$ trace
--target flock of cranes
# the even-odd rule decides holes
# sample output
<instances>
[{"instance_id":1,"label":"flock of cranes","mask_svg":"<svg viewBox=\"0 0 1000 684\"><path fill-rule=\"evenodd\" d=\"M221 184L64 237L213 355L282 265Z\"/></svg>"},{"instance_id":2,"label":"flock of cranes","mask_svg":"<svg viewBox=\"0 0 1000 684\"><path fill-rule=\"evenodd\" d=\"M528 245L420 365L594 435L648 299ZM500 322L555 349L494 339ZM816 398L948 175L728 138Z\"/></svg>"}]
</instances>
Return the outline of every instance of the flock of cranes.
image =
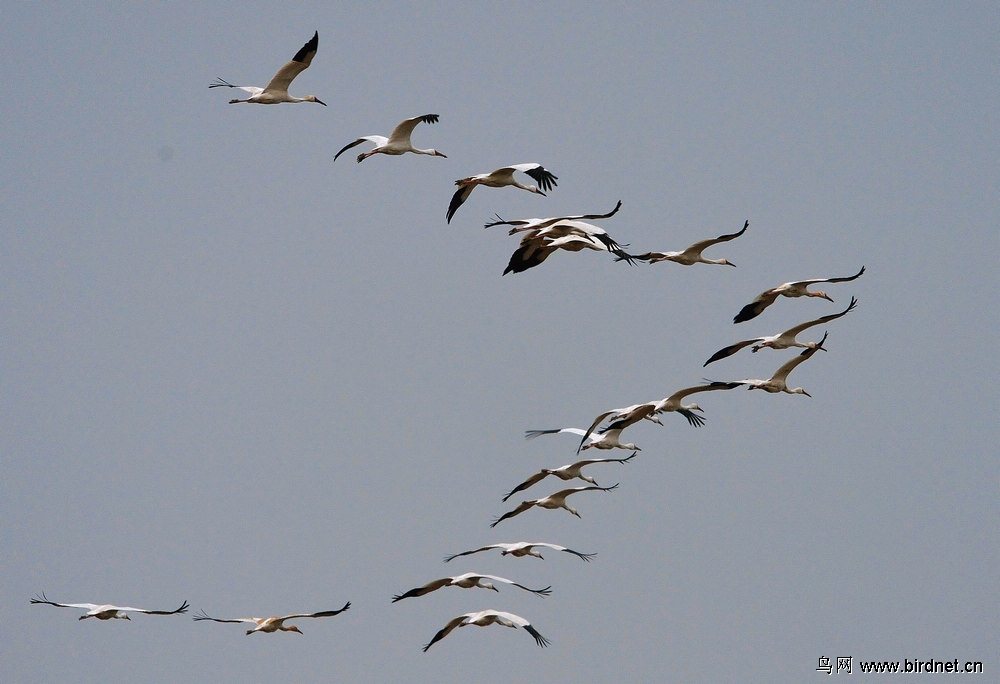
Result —
<instances>
[{"instance_id":1,"label":"flock of cranes","mask_svg":"<svg viewBox=\"0 0 1000 684\"><path fill-rule=\"evenodd\" d=\"M614 492L620 485L601 486L582 470L598 464L628 465L641 450L635 443L622 441L622 431L645 420L662 425L661 414L678 413L693 427L705 426L704 410L696 403L682 403L689 395L734 389L743 386L772 393L808 394L803 388L788 388L787 379L792 370L824 348L828 332L817 342L800 342L796 336L810 328L830 323L854 311L858 302L853 296L846 309L801 323L778 334L746 339L720 349L705 362L704 366L734 355L749 345L751 350L801 348L805 349L778 368L771 378L711 381L677 390L666 397L598 413L587 429L572 427L525 431L527 439L550 434L571 434L580 438L576 453L590 448L631 450L633 454L622 458L585 458L559 467L542 468L509 490L501 502L552 477L563 481L582 480L586 485L565 488L541 497L526 500L491 521L490 527L533 509L563 509L580 518L580 513L566 502L570 496L582 492ZM684 250L628 254L625 247L592 221L613 217L622 206L621 201L608 213L509 220L499 217L483 227L509 226L509 235L520 235L520 242L503 274L523 272L538 265L556 251L602 250L613 255L616 261L656 263L666 261L687 266L701 264L736 266L725 258L704 258L705 249L742 237L751 225L747 219L741 230L696 242ZM478 185L495 188L510 186L543 196L557 185L557 177L538 163L509 164L492 172L460 178L445 215L447 224ZM236 86L220 78L208 86L238 88L251 94L247 99L231 99L229 104L325 103L312 94L301 98L290 96L288 88L296 76L309 67L318 50L318 31L264 87ZM437 124L440 115L430 114L404 119L387 137L378 135L361 136L335 153L334 161L347 151L366 142L375 146L357 157L359 163L376 154L397 155L408 153L447 157L434 148L418 149L411 142L411 134L420 123ZM392 603L426 595L447 587L499 591L497 585L514 587L543 598L552 593L552 586L536 589L498 575L469 572L433 580L392 597ZM448 621L423 648L424 652L459 627L497 625L525 630L541 648L551 644L526 618L508 612L489 609L462 614ZM815 297L833 301L825 292L808 290L810 284L851 282L864 274L864 266L853 276L790 281L761 293L734 317L735 324L757 317L779 297ZM201 610L192 620L253 625L246 633L302 632L289 621L337 616L352 607L349 600L341 609L261 618L213 618ZM446 556L444 562L492 550L506 556L543 558L542 551L564 552L590 563L596 554L580 552L551 542L499 542ZM43 594L30 598L30 603L82 609L88 611L78 619L130 619L129 614L172 615L187 613L188 601L175 610L162 611L104 604L52 602ZM516 178L522 172L537 184L524 184Z\"/></svg>"}]
</instances>

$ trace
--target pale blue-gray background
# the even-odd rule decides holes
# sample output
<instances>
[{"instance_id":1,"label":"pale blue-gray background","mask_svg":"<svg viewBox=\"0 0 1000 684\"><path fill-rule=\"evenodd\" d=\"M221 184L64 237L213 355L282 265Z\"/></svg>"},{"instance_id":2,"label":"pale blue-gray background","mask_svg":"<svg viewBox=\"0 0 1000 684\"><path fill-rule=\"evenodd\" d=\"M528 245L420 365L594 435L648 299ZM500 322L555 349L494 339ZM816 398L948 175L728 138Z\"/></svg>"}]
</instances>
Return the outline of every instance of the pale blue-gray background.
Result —
<instances>
[{"instance_id":1,"label":"pale blue-gray background","mask_svg":"<svg viewBox=\"0 0 1000 684\"><path fill-rule=\"evenodd\" d=\"M804 681L814 677L819 656L865 659L980 660L997 675L997 317L1000 12L995 3L692 3L636 5L507 2L207 6L203 4L7 4L0 27L5 80L0 175L3 198L0 673L4 681L658 681ZM533 510L490 530L488 522L520 500L556 490L549 481L502 505L499 497L536 469L570 462L576 441L565 435L524 442L524 429L585 425L601 410L659 398L707 378L766 377L794 352L744 353L702 369L718 347L839 310L855 295L860 308L831 325L827 348L790 376L814 398L735 391L698 396L709 423L696 431L674 414L625 432L644 449L630 465L594 466L590 474L619 490L575 497L583 517ZM707 252L739 266L629 266L598 253L560 254L525 274L500 276L517 239L480 227L495 213L511 218L607 211L621 198L623 209L601 225L634 251L675 249L752 223L745 236ZM194 622L187 616L77 622L79 611L28 605L41 590L54 600L171 608L185 600L219 618L353 607L338 618L298 621L304 633L244 636L242 626ZM320 52L290 90L330 105L227 105L234 92L207 89L214 77L261 86L318 28ZM560 178L547 198L509 189L478 189L447 226L444 217L455 178L537 160ZM449 158L375 156L360 165L332 154L359 135L386 134L404 117L440 113L441 121L415 130L414 144L441 149ZM789 279L851 275L866 264L862 279L825 288L837 301L781 300L755 320L734 327L731 317L758 292ZM555 590L544 601L519 591L446 590L391 605L390 596L432 579L473 569ZM545 651L514 630L463 628L423 654L420 647L453 616L489 607L524 614L553 644ZM555 541L598 556L590 563L552 552L542 561L481 554L442 565L441 556L501 540Z\"/></svg>"}]
</instances>

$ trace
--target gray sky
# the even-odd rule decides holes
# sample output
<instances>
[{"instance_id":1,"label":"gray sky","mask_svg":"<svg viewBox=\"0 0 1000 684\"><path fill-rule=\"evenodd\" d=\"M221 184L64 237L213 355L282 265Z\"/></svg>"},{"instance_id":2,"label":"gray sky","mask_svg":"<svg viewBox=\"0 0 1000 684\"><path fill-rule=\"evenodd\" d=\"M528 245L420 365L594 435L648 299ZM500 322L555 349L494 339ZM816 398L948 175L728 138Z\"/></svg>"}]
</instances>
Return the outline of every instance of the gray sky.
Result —
<instances>
[{"instance_id":1,"label":"gray sky","mask_svg":"<svg viewBox=\"0 0 1000 684\"><path fill-rule=\"evenodd\" d=\"M2 413L0 673L6 682L130 679L149 681L508 681L512 675L547 681L802 681L815 676L819 656L872 660L978 660L996 674L998 621L997 304L1000 12L993 3L686 4L634 8L510 2L497 4L397 4L377 15L367 4L264 7L11 5L0 25L7 89L3 102ZM576 496L582 520L561 511L530 511L490 529L489 522L521 500L554 492L562 483L544 482L502 504L500 497L532 472L574 459L572 436L523 440L525 429L587 425L602 410L660 398L702 379L765 378L795 351L744 352L702 369L719 347L843 309L853 294L859 309L830 325L827 347L791 375L813 398L736 390L699 396L708 424L696 430L675 414L625 431L644 450L628 465L594 465L589 473L617 491ZM498 212L504 219L608 211L620 198L623 209L601 225L634 252L674 249L751 224L745 236L707 252L739 266L626 265L600 253L556 254L536 270L500 277L518 239L481 225ZM219 618L353 607L338 617L297 622L304 633L244 636L242 627L175 616L77 622L77 611L28 604L42 590L53 600L173 608L183 600ZM261 86L318 28L319 54L290 90L330 104L227 105L232 93L206 88L215 77ZM443 218L457 178L534 160L560 178L546 198L511 189L477 189L448 226ZM414 143L449 155L331 159L344 144L427 112L442 118L415 131ZM731 317L760 291L792 279L851 275L866 265L862 279L825 288L836 301L783 299L752 321L733 326ZM500 574L532 587L552 584L553 595L450 589L391 605L392 594L466 570ZM544 650L515 630L462 628L423 654L420 648L453 616L490 607L522 614L553 644ZM592 563L549 552L544 561L478 554L443 565L442 556L499 541L547 541L598 554Z\"/></svg>"}]
</instances>

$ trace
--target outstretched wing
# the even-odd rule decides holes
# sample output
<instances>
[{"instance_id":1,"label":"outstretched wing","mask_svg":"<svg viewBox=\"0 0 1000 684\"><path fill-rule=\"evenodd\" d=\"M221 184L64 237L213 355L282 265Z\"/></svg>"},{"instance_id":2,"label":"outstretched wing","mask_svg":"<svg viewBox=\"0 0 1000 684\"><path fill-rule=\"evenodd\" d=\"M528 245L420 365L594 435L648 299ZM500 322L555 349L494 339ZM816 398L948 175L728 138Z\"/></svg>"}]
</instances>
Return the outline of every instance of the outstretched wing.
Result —
<instances>
[{"instance_id":1,"label":"outstretched wing","mask_svg":"<svg viewBox=\"0 0 1000 684\"><path fill-rule=\"evenodd\" d=\"M191 617L195 621L202 621L207 620L222 623L257 623L258 618L221 619L210 617L202 610Z\"/></svg>"},{"instance_id":2,"label":"outstretched wing","mask_svg":"<svg viewBox=\"0 0 1000 684\"><path fill-rule=\"evenodd\" d=\"M449 562L455 558L462 556L471 555L480 552L497 548L504 548L500 545L488 545L476 549L458 553L447 556L443 559L443 562Z\"/></svg>"},{"instance_id":3,"label":"outstretched wing","mask_svg":"<svg viewBox=\"0 0 1000 684\"><path fill-rule=\"evenodd\" d=\"M278 619L282 621L301 618L314 618L329 617L337 615L349 609L351 604L349 600L341 609L317 612L309 614L292 614L284 616Z\"/></svg>"},{"instance_id":4,"label":"outstretched wing","mask_svg":"<svg viewBox=\"0 0 1000 684\"><path fill-rule=\"evenodd\" d=\"M452 619L440 630L432 638L423 648L424 653L435 643L446 637L449 634L457 627L461 625L467 618L469 614L465 614Z\"/></svg>"},{"instance_id":5,"label":"outstretched wing","mask_svg":"<svg viewBox=\"0 0 1000 684\"><path fill-rule=\"evenodd\" d=\"M744 322L756 317L775 301L780 294L773 289L761 293L750 303L744 306L733 319L734 324Z\"/></svg>"},{"instance_id":6,"label":"outstretched wing","mask_svg":"<svg viewBox=\"0 0 1000 684\"><path fill-rule=\"evenodd\" d=\"M535 505L535 501L524 501L519 506L512 510L505 513L493 521L490 525L491 528L496 526L500 522L506 519L513 517L530 509Z\"/></svg>"},{"instance_id":7,"label":"outstretched wing","mask_svg":"<svg viewBox=\"0 0 1000 684\"><path fill-rule=\"evenodd\" d=\"M534 164L527 168L522 168L523 171L537 182L539 189L546 192L557 185L556 180L558 178L539 164ZM517 165L512 168L520 168L526 165Z\"/></svg>"},{"instance_id":8,"label":"outstretched wing","mask_svg":"<svg viewBox=\"0 0 1000 684\"><path fill-rule=\"evenodd\" d=\"M584 220L591 220L608 218L616 214L622 205L622 201L619 200L614 209L607 213L603 214L594 214L571 216L540 218L524 219L508 221L503 220L499 215L496 216L497 220L483 225L485 229L499 225L506 225L529 228L544 228L563 221Z\"/></svg>"},{"instance_id":9,"label":"outstretched wing","mask_svg":"<svg viewBox=\"0 0 1000 684\"><path fill-rule=\"evenodd\" d=\"M831 283L852 281L860 277L865 271L865 266L862 266L858 273L852 276L846 277L839 277L823 279L815 279L807 282L829 282Z\"/></svg>"},{"instance_id":10,"label":"outstretched wing","mask_svg":"<svg viewBox=\"0 0 1000 684\"><path fill-rule=\"evenodd\" d=\"M514 586L542 597L548 596L552 593L551 589L551 585L541 589L531 589L512 580L498 576L490 575L478 575L482 578Z\"/></svg>"},{"instance_id":11,"label":"outstretched wing","mask_svg":"<svg viewBox=\"0 0 1000 684\"><path fill-rule=\"evenodd\" d=\"M838 319L856 308L858 300L852 296L851 301L847 307L841 312L820 317L814 320L803 323L793 327L785 331L784 335L796 336L800 332L810 327Z\"/></svg>"},{"instance_id":12,"label":"outstretched wing","mask_svg":"<svg viewBox=\"0 0 1000 684\"><path fill-rule=\"evenodd\" d=\"M392 597L392 602L397 602L406 598L423 596L436 590L446 586L450 583L452 578L443 578L429 582L424 585L396 595Z\"/></svg>"},{"instance_id":13,"label":"outstretched wing","mask_svg":"<svg viewBox=\"0 0 1000 684\"><path fill-rule=\"evenodd\" d=\"M414 128L421 122L429 124L436 123L439 119L439 115L435 114L429 114L406 119L396 126L390 134L389 141L398 142L409 141Z\"/></svg>"},{"instance_id":14,"label":"outstretched wing","mask_svg":"<svg viewBox=\"0 0 1000 684\"><path fill-rule=\"evenodd\" d=\"M568 548L553 544L543 543L538 543L537 546L544 546L552 549L569 553L577 556L586 562L589 562L598 554L594 553L582 553Z\"/></svg>"},{"instance_id":15,"label":"outstretched wing","mask_svg":"<svg viewBox=\"0 0 1000 684\"><path fill-rule=\"evenodd\" d=\"M747 229L749 225L749 220L747 220L743 228L739 231L734 233L721 235L715 238L703 240L695 243L688 247L684 252L699 254L705 249L715 244L732 240L737 238L743 234Z\"/></svg>"},{"instance_id":16,"label":"outstretched wing","mask_svg":"<svg viewBox=\"0 0 1000 684\"><path fill-rule=\"evenodd\" d=\"M758 342L762 341L765 338L754 338L749 340L745 340L728 346L719 350L702 365L704 367L716 361L730 356L736 353L741 349Z\"/></svg>"},{"instance_id":17,"label":"outstretched wing","mask_svg":"<svg viewBox=\"0 0 1000 684\"><path fill-rule=\"evenodd\" d=\"M552 643L540 634L526 619L518 615L501 611L492 611L497 617L497 621L506 624L521 627L534 638L538 646L544 647Z\"/></svg>"},{"instance_id":18,"label":"outstretched wing","mask_svg":"<svg viewBox=\"0 0 1000 684\"><path fill-rule=\"evenodd\" d=\"M787 378L791 371L800 364L809 359L817 350L824 349L823 345L829 333L825 333L823 338L813 347L805 350L795 357L778 368L772 377L773 380L787 382Z\"/></svg>"},{"instance_id":19,"label":"outstretched wing","mask_svg":"<svg viewBox=\"0 0 1000 684\"><path fill-rule=\"evenodd\" d=\"M334 161L336 161L339 156L346 151L366 141L375 142L376 145L380 144L371 139L375 136L366 136L359 138L345 146L339 151L335 154Z\"/></svg>"},{"instance_id":20,"label":"outstretched wing","mask_svg":"<svg viewBox=\"0 0 1000 684\"><path fill-rule=\"evenodd\" d=\"M290 62L286 63L274 76L266 86L264 90L281 91L286 91L295 77L309 66L318 49L318 30L314 35L295 55Z\"/></svg>"},{"instance_id":21,"label":"outstretched wing","mask_svg":"<svg viewBox=\"0 0 1000 684\"><path fill-rule=\"evenodd\" d=\"M66 607L92 610L99 607L99 604L85 603L64 604L51 601L47 599L46 595L44 593L32 597L29 601L30 604L46 604L58 607Z\"/></svg>"},{"instance_id":22,"label":"outstretched wing","mask_svg":"<svg viewBox=\"0 0 1000 684\"><path fill-rule=\"evenodd\" d=\"M549 475L548 473L541 471L528 478L505 495L502 499L503 502L507 501L512 495L518 492L529 488Z\"/></svg>"},{"instance_id":23,"label":"outstretched wing","mask_svg":"<svg viewBox=\"0 0 1000 684\"><path fill-rule=\"evenodd\" d=\"M446 215L446 222L449 223L451 219L457 211L460 206L465 202L475 187L475 184L461 185L454 194L450 202Z\"/></svg>"},{"instance_id":24,"label":"outstretched wing","mask_svg":"<svg viewBox=\"0 0 1000 684\"><path fill-rule=\"evenodd\" d=\"M152 615L169 615L186 613L189 607L189 603L185 600L179 608L169 611L158 611L127 607L120 608L118 610L139 612Z\"/></svg>"}]
</instances>

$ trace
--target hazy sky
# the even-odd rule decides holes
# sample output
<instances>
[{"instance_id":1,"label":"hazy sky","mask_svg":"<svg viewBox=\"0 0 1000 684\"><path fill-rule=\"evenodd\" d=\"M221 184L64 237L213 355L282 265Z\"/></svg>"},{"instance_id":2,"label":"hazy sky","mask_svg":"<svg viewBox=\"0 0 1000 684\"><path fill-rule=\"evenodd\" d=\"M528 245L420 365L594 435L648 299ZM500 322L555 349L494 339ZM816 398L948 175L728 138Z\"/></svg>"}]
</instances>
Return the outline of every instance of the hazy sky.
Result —
<instances>
[{"instance_id":1,"label":"hazy sky","mask_svg":"<svg viewBox=\"0 0 1000 684\"><path fill-rule=\"evenodd\" d=\"M10 4L0 25L7 88L3 100L2 400L0 676L4 681L549 681L804 681L817 678L818 657L888 660L983 660L988 680L998 672L998 602L997 310L1000 186L1000 10L995 3L691 3L632 6L511 3L301 4ZM573 497L582 517L533 509L490 529L496 515L565 485L547 480L502 504L500 497L533 472L573 461L576 440L565 434L524 441L525 429L585 426L601 411L660 398L703 379L765 378L796 351L745 351L703 369L717 348L841 310L856 295L858 310L802 337L827 344L789 377L813 398L736 390L697 396L708 424L696 430L674 413L624 432L643 449L630 464L593 465L588 473L616 490ZM607 253L558 253L536 269L500 277L518 240L484 221L609 211L619 199L623 209L600 225L633 252L676 249L751 224L745 236L705 252L738 267L617 264ZM207 89L214 77L261 86L318 29L319 53L290 89L329 104L227 105L234 92ZM444 220L455 179L519 162L541 162L559 181L546 198L513 189L477 189L448 226ZM431 113L441 121L415 129L414 144L444 152L440 157L332 156L359 135L386 134L403 118ZM834 299L782 299L754 320L733 326L732 317L759 292L788 280L849 275L867 266L860 280L823 287ZM496 627L459 629L424 654L420 649L451 617L489 607L524 615L553 645L541 650L526 633ZM337 609L350 599L351 610L334 618L297 621L304 634L245 635L243 626L191 621L196 610L225 618ZM449 588L392 605L391 596L431 580L468 571L497 574L553 594ZM28 604L39 591L55 601L113 603L165 610L190 600L189 615L78 622L79 611ZM442 564L441 557L493 542L548 541L597 555L590 564L564 553L519 559L484 553Z\"/></svg>"}]
</instances>

